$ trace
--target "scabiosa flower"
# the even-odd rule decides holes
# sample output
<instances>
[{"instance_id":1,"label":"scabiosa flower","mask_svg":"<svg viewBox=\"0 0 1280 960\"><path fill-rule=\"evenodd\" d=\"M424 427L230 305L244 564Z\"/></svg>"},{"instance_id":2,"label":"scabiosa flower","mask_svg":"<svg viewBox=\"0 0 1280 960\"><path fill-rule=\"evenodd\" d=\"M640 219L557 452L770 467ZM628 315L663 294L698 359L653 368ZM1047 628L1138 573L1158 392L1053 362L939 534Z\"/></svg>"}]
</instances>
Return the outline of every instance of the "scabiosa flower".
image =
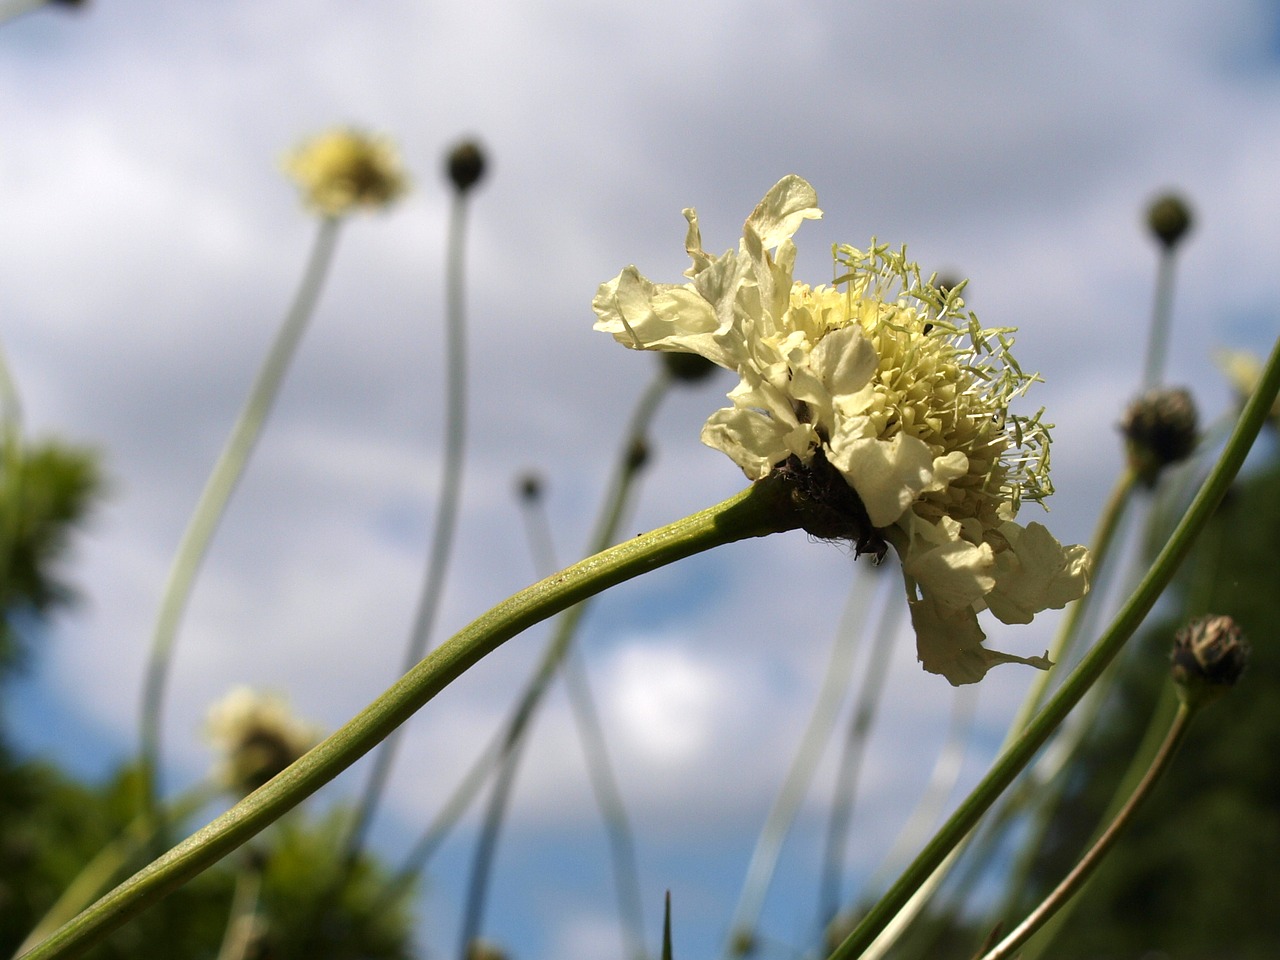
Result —
<instances>
[{"instance_id":1,"label":"scabiosa flower","mask_svg":"<svg viewBox=\"0 0 1280 960\"><path fill-rule=\"evenodd\" d=\"M774 186L746 221L739 250L716 258L703 250L696 212L687 209L687 250L692 260L686 284L654 284L632 266L599 288L593 303L600 329L630 348L697 353L738 374L741 382L727 395L733 404L712 414L702 430L703 442L729 455L753 481L778 473L790 476L815 508L806 529L820 536L849 539L879 558L891 544L900 556L920 658L926 670L944 675L954 684L977 682L995 662L1022 662L1046 669L1045 657L1024 657L987 649L975 614L986 608L1005 623L1028 623L1039 610L1061 607L1087 592L1089 560L1084 547L1060 545L1042 525L1013 522L1022 500L1042 501L1049 493L1049 424L1007 411L1037 377L1023 373L1010 353L1010 329L982 329L961 298L963 284L942 291L900 252L873 242L865 251L842 245L835 250L836 278L831 286L812 287L792 280L796 250L791 238L803 220L821 218L812 186L790 175Z\"/></svg>"},{"instance_id":2,"label":"scabiosa flower","mask_svg":"<svg viewBox=\"0 0 1280 960\"><path fill-rule=\"evenodd\" d=\"M323 134L305 143L285 158L284 169L300 188L306 205L323 216L340 217L359 207L384 208L407 190L407 180L395 149L389 141L349 129L337 129Z\"/></svg>"},{"instance_id":3,"label":"scabiosa flower","mask_svg":"<svg viewBox=\"0 0 1280 960\"><path fill-rule=\"evenodd\" d=\"M1263 363L1258 356L1247 351L1227 349L1223 348L1215 351L1215 361L1226 377L1235 394L1238 403L1243 406L1255 390L1262 375ZM1280 425L1280 398L1276 399L1270 410L1268 421L1273 428Z\"/></svg>"},{"instance_id":4,"label":"scabiosa flower","mask_svg":"<svg viewBox=\"0 0 1280 960\"><path fill-rule=\"evenodd\" d=\"M230 790L245 795L262 786L309 750L319 740L319 730L297 718L290 710L284 698L274 694L261 693L246 686L238 686L210 708L206 720L206 735L221 757L215 772L216 779Z\"/></svg>"}]
</instances>

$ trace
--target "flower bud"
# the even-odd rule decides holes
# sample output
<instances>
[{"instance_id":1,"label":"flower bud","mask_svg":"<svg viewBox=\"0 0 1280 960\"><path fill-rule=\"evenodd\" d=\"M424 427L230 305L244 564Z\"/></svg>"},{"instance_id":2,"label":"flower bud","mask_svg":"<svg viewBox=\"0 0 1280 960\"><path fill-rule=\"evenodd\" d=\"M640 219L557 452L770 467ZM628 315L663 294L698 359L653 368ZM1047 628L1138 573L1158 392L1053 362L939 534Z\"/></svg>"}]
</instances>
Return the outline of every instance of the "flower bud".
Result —
<instances>
[{"instance_id":1,"label":"flower bud","mask_svg":"<svg viewBox=\"0 0 1280 960\"><path fill-rule=\"evenodd\" d=\"M663 352L658 354L658 358L674 381L690 384L707 379L718 367L715 363L698 354L679 352Z\"/></svg>"},{"instance_id":2,"label":"flower bud","mask_svg":"<svg viewBox=\"0 0 1280 960\"><path fill-rule=\"evenodd\" d=\"M448 177L459 193L466 193L481 180L485 172L486 160L484 152L475 141L461 141L451 149L447 156L446 165Z\"/></svg>"},{"instance_id":3,"label":"flower bud","mask_svg":"<svg viewBox=\"0 0 1280 960\"><path fill-rule=\"evenodd\" d=\"M1218 699L1239 679L1246 665L1249 648L1238 625L1230 616L1210 615L1195 620L1176 633L1172 658L1172 673L1182 699L1196 706Z\"/></svg>"},{"instance_id":4,"label":"flower bud","mask_svg":"<svg viewBox=\"0 0 1280 960\"><path fill-rule=\"evenodd\" d=\"M542 479L538 474L530 472L525 474L518 479L517 486L520 498L525 502L534 503L538 502L542 497L543 485Z\"/></svg>"},{"instance_id":5,"label":"flower bud","mask_svg":"<svg viewBox=\"0 0 1280 960\"><path fill-rule=\"evenodd\" d=\"M1151 232L1166 250L1172 250L1192 227L1193 219L1189 206L1180 196L1171 193L1160 196L1151 203L1147 211L1147 225Z\"/></svg>"},{"instance_id":6,"label":"flower bud","mask_svg":"<svg viewBox=\"0 0 1280 960\"><path fill-rule=\"evenodd\" d=\"M637 438L632 443L626 454L626 467L629 472L637 472L646 466L650 458L650 449L648 443L642 438Z\"/></svg>"},{"instance_id":7,"label":"flower bud","mask_svg":"<svg viewBox=\"0 0 1280 960\"><path fill-rule=\"evenodd\" d=\"M1156 388L1145 393L1130 405L1120 426L1121 431L1126 439L1130 464L1141 482L1151 488L1164 468L1188 458L1197 444L1198 415L1193 398L1185 389Z\"/></svg>"}]
</instances>

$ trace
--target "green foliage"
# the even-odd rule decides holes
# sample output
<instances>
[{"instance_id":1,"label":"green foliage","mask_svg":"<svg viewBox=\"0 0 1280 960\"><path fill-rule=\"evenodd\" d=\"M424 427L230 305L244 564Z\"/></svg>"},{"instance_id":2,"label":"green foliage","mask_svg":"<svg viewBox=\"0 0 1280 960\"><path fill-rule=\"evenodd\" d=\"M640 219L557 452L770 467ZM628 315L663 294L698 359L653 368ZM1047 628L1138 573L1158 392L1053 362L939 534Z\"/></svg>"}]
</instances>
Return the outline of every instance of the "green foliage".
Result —
<instances>
[{"instance_id":1,"label":"green foliage","mask_svg":"<svg viewBox=\"0 0 1280 960\"><path fill-rule=\"evenodd\" d=\"M0 617L0 671L15 664L22 652L11 624L13 616L24 613L43 615L73 599L75 593L60 577L57 569L68 550L71 534L87 515L103 487L98 455L94 452L50 440L28 446L12 433L3 438L3 459L0 463Z\"/></svg>"}]
</instances>

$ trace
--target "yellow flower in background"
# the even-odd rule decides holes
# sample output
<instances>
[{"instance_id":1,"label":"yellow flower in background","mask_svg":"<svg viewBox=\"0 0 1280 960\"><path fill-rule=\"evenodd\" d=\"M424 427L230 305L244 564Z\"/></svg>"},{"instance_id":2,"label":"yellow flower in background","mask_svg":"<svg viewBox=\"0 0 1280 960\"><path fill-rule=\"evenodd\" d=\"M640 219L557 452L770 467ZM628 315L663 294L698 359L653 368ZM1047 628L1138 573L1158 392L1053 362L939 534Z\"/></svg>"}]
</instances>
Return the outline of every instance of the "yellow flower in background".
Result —
<instances>
[{"instance_id":1,"label":"yellow flower in background","mask_svg":"<svg viewBox=\"0 0 1280 960\"><path fill-rule=\"evenodd\" d=\"M987 649L975 614L986 608L1006 623L1026 623L1040 610L1060 607L1088 591L1088 555L1083 546L1062 547L1042 525L1013 522L1022 500L1042 501L1049 493L1049 425L1007 411L1037 377L1023 373L1009 352L1011 329L982 329L959 295L964 285L941 290L900 252L874 242L865 251L842 245L835 250L836 279L832 286L811 287L792 280L796 250L791 238L804 220L821 218L812 186L791 175L774 186L746 221L739 249L715 258L703 250L697 216L688 209L686 249L692 260L685 284L653 284L632 266L600 287L593 302L599 328L630 348L697 353L738 374L741 382L727 395L733 404L711 415L702 431L703 442L724 452L754 481L780 471L796 478L812 499L845 519L815 533L856 540L858 550L883 555L887 543L899 553L922 664L956 684L978 681L994 663L1016 661L1047 668L1044 657L1023 657Z\"/></svg>"},{"instance_id":2,"label":"yellow flower in background","mask_svg":"<svg viewBox=\"0 0 1280 960\"><path fill-rule=\"evenodd\" d=\"M323 134L305 143L285 158L284 169L300 188L306 205L323 216L340 217L358 207L381 208L387 206L407 190L407 180L394 147L387 139L373 137L354 130L338 129Z\"/></svg>"},{"instance_id":3,"label":"yellow flower in background","mask_svg":"<svg viewBox=\"0 0 1280 960\"><path fill-rule=\"evenodd\" d=\"M308 751L319 741L320 730L294 716L284 698L278 695L258 692L247 686L237 686L209 709L206 719L205 734L220 756L214 775L217 781L234 792L247 794L265 784Z\"/></svg>"},{"instance_id":4,"label":"yellow flower in background","mask_svg":"<svg viewBox=\"0 0 1280 960\"><path fill-rule=\"evenodd\" d=\"M1257 387L1263 371L1263 361L1255 354L1245 351L1222 348L1215 351L1214 357L1217 364L1226 376L1236 395L1237 401L1243 406ZM1280 424L1280 398L1273 403L1268 419L1273 425Z\"/></svg>"}]
</instances>

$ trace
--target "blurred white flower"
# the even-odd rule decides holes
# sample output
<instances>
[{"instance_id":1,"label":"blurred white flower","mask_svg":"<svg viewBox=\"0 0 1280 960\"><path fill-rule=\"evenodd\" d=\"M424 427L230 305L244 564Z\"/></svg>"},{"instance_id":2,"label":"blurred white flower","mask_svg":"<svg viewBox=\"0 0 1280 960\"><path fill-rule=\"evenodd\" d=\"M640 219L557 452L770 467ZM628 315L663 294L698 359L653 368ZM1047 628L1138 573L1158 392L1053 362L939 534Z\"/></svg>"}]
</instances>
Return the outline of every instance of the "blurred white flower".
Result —
<instances>
[{"instance_id":1,"label":"blurred white flower","mask_svg":"<svg viewBox=\"0 0 1280 960\"><path fill-rule=\"evenodd\" d=\"M276 694L263 693L246 686L237 686L208 710L205 729L207 737L220 756L213 775L218 782L235 792L247 794L263 785L311 749L320 738L319 728L304 722L293 714L284 698Z\"/></svg>"},{"instance_id":2,"label":"blurred white flower","mask_svg":"<svg viewBox=\"0 0 1280 960\"><path fill-rule=\"evenodd\" d=\"M834 285L811 287L792 280L796 250L791 238L803 220L821 218L812 186L790 175L774 186L746 221L739 249L715 258L703 250L696 212L688 209L686 249L692 260L685 284L652 284L633 265L600 287L593 302L599 328L630 348L697 353L740 375L729 406L714 413L703 427L702 440L730 456L753 481L780 470L809 475L808 488L820 499L833 469L856 497L841 500L860 550L882 552L887 541L900 555L921 662L955 684L978 681L994 663L1014 661L1047 668L1044 657L1022 657L985 649L975 613L987 607L1004 622L1026 623L1040 610L1060 607L1087 592L1089 561L1084 547L1063 547L1038 523L1024 528L1013 521L1023 499L1040 501L1053 491L1048 477L1049 425L1007 411L1037 377L1023 373L1011 355L1010 329L983 330L960 296L963 285L941 290L900 252L872 242L868 249L836 248Z\"/></svg>"}]
</instances>

